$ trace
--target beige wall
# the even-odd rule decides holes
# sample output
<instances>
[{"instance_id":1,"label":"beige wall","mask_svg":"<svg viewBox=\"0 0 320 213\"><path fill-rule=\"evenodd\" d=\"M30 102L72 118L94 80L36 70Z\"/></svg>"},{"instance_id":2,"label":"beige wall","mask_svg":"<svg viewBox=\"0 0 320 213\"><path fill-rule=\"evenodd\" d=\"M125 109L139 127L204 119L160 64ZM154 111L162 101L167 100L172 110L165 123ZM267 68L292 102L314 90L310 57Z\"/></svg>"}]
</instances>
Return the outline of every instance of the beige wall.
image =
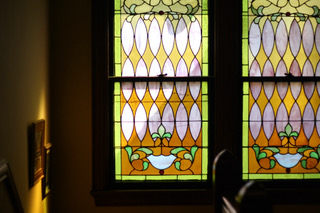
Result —
<instances>
[{"instance_id":1,"label":"beige wall","mask_svg":"<svg viewBox=\"0 0 320 213\"><path fill-rule=\"evenodd\" d=\"M15 0L1 0L0 3L0 159L5 159L9 162L14 178L24 209L26 213L40 213L45 212L46 206L46 201L42 201L41 190L41 184L39 183L29 189L28 180L28 135L27 130L29 125L34 121L41 119L49 120L47 103L48 95L48 83L47 79L48 73L48 43L47 0L27 0L23 1Z\"/></svg>"}]
</instances>

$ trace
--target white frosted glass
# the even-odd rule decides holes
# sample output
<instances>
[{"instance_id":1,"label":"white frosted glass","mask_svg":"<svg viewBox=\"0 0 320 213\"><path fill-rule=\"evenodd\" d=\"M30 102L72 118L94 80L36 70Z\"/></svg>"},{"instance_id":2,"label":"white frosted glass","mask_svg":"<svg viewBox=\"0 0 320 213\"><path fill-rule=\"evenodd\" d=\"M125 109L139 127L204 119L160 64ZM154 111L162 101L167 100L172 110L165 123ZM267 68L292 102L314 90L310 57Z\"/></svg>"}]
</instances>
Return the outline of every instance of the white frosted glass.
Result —
<instances>
[{"instance_id":1,"label":"white frosted glass","mask_svg":"<svg viewBox=\"0 0 320 213\"><path fill-rule=\"evenodd\" d=\"M147 115L144 107L142 103L140 103L137 108L135 115L135 129L138 137L141 142L144 138L146 133L147 127Z\"/></svg>"},{"instance_id":2,"label":"white frosted glass","mask_svg":"<svg viewBox=\"0 0 320 213\"><path fill-rule=\"evenodd\" d=\"M315 83L313 82L305 82L303 83L304 89L305 94L308 99L311 99L312 96L314 91L315 85ZM314 76L313 68L311 63L308 59L305 64L302 72L302 76Z\"/></svg>"},{"instance_id":3,"label":"white frosted glass","mask_svg":"<svg viewBox=\"0 0 320 213\"><path fill-rule=\"evenodd\" d=\"M184 18L181 18L178 23L176 31L176 43L179 54L182 56L186 50L188 42L188 32L186 24L184 20Z\"/></svg>"},{"instance_id":4,"label":"white frosted glass","mask_svg":"<svg viewBox=\"0 0 320 213\"><path fill-rule=\"evenodd\" d=\"M305 53L306 53L307 57L309 57L312 51L314 43L314 37L313 28L311 23L310 20L307 20L305 23L302 36L302 40Z\"/></svg>"},{"instance_id":5,"label":"white frosted glass","mask_svg":"<svg viewBox=\"0 0 320 213\"><path fill-rule=\"evenodd\" d=\"M177 110L176 115L176 127L177 133L181 141L183 140L186 134L188 127L188 115L185 107L182 102L180 104Z\"/></svg>"},{"instance_id":6,"label":"white frosted glass","mask_svg":"<svg viewBox=\"0 0 320 213\"><path fill-rule=\"evenodd\" d=\"M274 92L275 87L275 83L273 82L264 82L263 84L263 88L266 96L268 100L270 100ZM262 74L263 76L267 76L271 77L274 76L274 70L272 65L270 61L271 60L267 60L263 69L263 73Z\"/></svg>"},{"instance_id":7,"label":"white frosted glass","mask_svg":"<svg viewBox=\"0 0 320 213\"><path fill-rule=\"evenodd\" d=\"M252 22L249 32L249 43L250 49L254 57L256 57L260 49L261 43L261 34L260 30L259 25Z\"/></svg>"},{"instance_id":8,"label":"white frosted glass","mask_svg":"<svg viewBox=\"0 0 320 213\"><path fill-rule=\"evenodd\" d=\"M315 76L320 76L320 61L319 61L316 68ZM320 82L318 82L316 83L318 95L320 96Z\"/></svg>"},{"instance_id":9,"label":"white frosted glass","mask_svg":"<svg viewBox=\"0 0 320 213\"><path fill-rule=\"evenodd\" d=\"M142 18L139 18L139 19L136 26L135 33L135 38L136 46L138 51L141 56L143 55L146 49L147 43L147 38L148 38L146 26Z\"/></svg>"},{"instance_id":10,"label":"white frosted glass","mask_svg":"<svg viewBox=\"0 0 320 213\"><path fill-rule=\"evenodd\" d=\"M201 129L201 114L198 106L195 102L191 108L189 118L189 128L192 136L195 141L198 139Z\"/></svg>"},{"instance_id":11,"label":"white frosted glass","mask_svg":"<svg viewBox=\"0 0 320 213\"><path fill-rule=\"evenodd\" d=\"M168 56L170 55L173 49L174 43L174 29L172 24L169 18L167 18L164 24L162 32L162 43L165 51Z\"/></svg>"},{"instance_id":12,"label":"white frosted glass","mask_svg":"<svg viewBox=\"0 0 320 213\"><path fill-rule=\"evenodd\" d=\"M249 117L249 125L251 134L254 140L256 140L259 135L261 128L261 113L258 105L256 104L258 103L254 103L251 109Z\"/></svg>"},{"instance_id":13,"label":"white frosted glass","mask_svg":"<svg viewBox=\"0 0 320 213\"><path fill-rule=\"evenodd\" d=\"M300 28L296 20L295 19L292 23L289 34L289 40L291 51L294 57L296 57L299 52L301 43L301 33Z\"/></svg>"},{"instance_id":14,"label":"white frosted glass","mask_svg":"<svg viewBox=\"0 0 320 213\"><path fill-rule=\"evenodd\" d=\"M166 132L171 132L169 133L173 134L174 126L174 115L173 110L170 104L168 103L167 103L163 111L162 116L162 123L166 130Z\"/></svg>"},{"instance_id":15,"label":"white frosted glass","mask_svg":"<svg viewBox=\"0 0 320 213\"><path fill-rule=\"evenodd\" d=\"M301 82L290 82L290 88L292 95L295 100L299 97L301 90L302 85ZM296 60L294 60L291 65L290 70L289 72L294 76L301 76L300 66Z\"/></svg>"},{"instance_id":16,"label":"white frosted glass","mask_svg":"<svg viewBox=\"0 0 320 213\"><path fill-rule=\"evenodd\" d=\"M134 43L134 33L133 28L130 22L126 21L124 21L121 32L121 40L123 49L127 56L128 55L129 55L132 50Z\"/></svg>"},{"instance_id":17,"label":"white frosted glass","mask_svg":"<svg viewBox=\"0 0 320 213\"><path fill-rule=\"evenodd\" d=\"M173 92L174 84L173 82L163 82L162 84L162 88L164 95L167 101L168 100L169 100ZM171 60L168 58L165 62L163 68L163 74L167 74L165 75L172 77L174 76L174 69Z\"/></svg>"},{"instance_id":18,"label":"white frosted glass","mask_svg":"<svg viewBox=\"0 0 320 213\"><path fill-rule=\"evenodd\" d=\"M160 88L160 82L149 82L149 90L151 97L154 101L156 100L159 94ZM152 77L153 77L157 76L161 74L161 70L160 65L156 58L154 58L150 66L149 76Z\"/></svg>"},{"instance_id":19,"label":"white frosted glass","mask_svg":"<svg viewBox=\"0 0 320 213\"><path fill-rule=\"evenodd\" d=\"M280 132L284 132L285 130L285 128L288 123L288 113L285 106L283 102L282 102L279 107L277 111L276 118L276 128L278 133Z\"/></svg>"},{"instance_id":20,"label":"white frosted glass","mask_svg":"<svg viewBox=\"0 0 320 213\"><path fill-rule=\"evenodd\" d=\"M292 131L295 131L299 133L300 132L301 124L301 113L299 105L296 103L295 102L291 109L289 119L289 123L290 123L292 127Z\"/></svg>"},{"instance_id":21,"label":"white frosted glass","mask_svg":"<svg viewBox=\"0 0 320 213\"><path fill-rule=\"evenodd\" d=\"M279 82L276 84L277 86L278 93L281 99L282 100L283 100L287 92L288 88L288 83L284 82ZM276 72L276 76L285 76L285 73L287 73L287 69L285 64L283 60L281 60L278 65L277 68Z\"/></svg>"},{"instance_id":22,"label":"white frosted glass","mask_svg":"<svg viewBox=\"0 0 320 213\"><path fill-rule=\"evenodd\" d=\"M122 76L125 77L133 77L134 75L134 69L132 64L129 58L125 61L125 62L123 66L122 72ZM132 94L133 90L133 83L131 82L124 82L121 84L122 90L122 94L123 92L124 97L127 101L129 100Z\"/></svg>"},{"instance_id":23,"label":"white frosted glass","mask_svg":"<svg viewBox=\"0 0 320 213\"><path fill-rule=\"evenodd\" d=\"M264 25L262 33L262 39L263 47L265 52L268 57L271 55L273 49L274 43L274 32L270 21L267 19Z\"/></svg>"},{"instance_id":24,"label":"white frosted glass","mask_svg":"<svg viewBox=\"0 0 320 213\"><path fill-rule=\"evenodd\" d=\"M187 77L188 75L188 71L187 66L183 58L181 58L177 66L176 76L181 77ZM178 95L181 101L185 97L187 89L187 82L176 82L176 90Z\"/></svg>"},{"instance_id":25,"label":"white frosted glass","mask_svg":"<svg viewBox=\"0 0 320 213\"><path fill-rule=\"evenodd\" d=\"M307 138L309 140L314 130L314 121L315 115L311 104L309 102L304 109L303 118L303 128L305 135Z\"/></svg>"},{"instance_id":26,"label":"white frosted glass","mask_svg":"<svg viewBox=\"0 0 320 213\"><path fill-rule=\"evenodd\" d=\"M278 52L282 58L285 53L287 48L288 42L288 35L286 26L283 20L281 20L278 25L277 27L276 34L276 45Z\"/></svg>"},{"instance_id":27,"label":"white frosted glass","mask_svg":"<svg viewBox=\"0 0 320 213\"><path fill-rule=\"evenodd\" d=\"M194 101L195 100L199 97L201 86L200 82L189 82L189 88L191 95ZM192 62L190 66L190 72L189 70L190 76L201 76L201 68L199 63L197 59L195 58Z\"/></svg>"},{"instance_id":28,"label":"white frosted glass","mask_svg":"<svg viewBox=\"0 0 320 213\"><path fill-rule=\"evenodd\" d=\"M134 125L133 118L133 113L131 108L129 104L127 103L126 103L123 109L121 117L121 124L123 135L128 142L131 137L133 130Z\"/></svg>"},{"instance_id":29,"label":"white frosted glass","mask_svg":"<svg viewBox=\"0 0 320 213\"><path fill-rule=\"evenodd\" d=\"M320 25L318 24L316 28L315 39L316 47L319 54L320 54Z\"/></svg>"},{"instance_id":30,"label":"white frosted glass","mask_svg":"<svg viewBox=\"0 0 320 213\"><path fill-rule=\"evenodd\" d=\"M151 23L149 29L149 36L148 34L150 48L154 56L156 56L159 50L161 43L161 33L159 24L156 18L154 18Z\"/></svg>"},{"instance_id":31,"label":"white frosted glass","mask_svg":"<svg viewBox=\"0 0 320 213\"><path fill-rule=\"evenodd\" d=\"M189 33L189 43L192 51L194 55L198 55L197 54L200 48L201 44L201 36L202 38L201 31L201 27L197 19L196 21L192 22L190 26Z\"/></svg>"},{"instance_id":32,"label":"white frosted glass","mask_svg":"<svg viewBox=\"0 0 320 213\"><path fill-rule=\"evenodd\" d=\"M320 106L319 106L317 111L316 118L316 127L318 135L319 137L320 135Z\"/></svg>"},{"instance_id":33,"label":"white frosted glass","mask_svg":"<svg viewBox=\"0 0 320 213\"><path fill-rule=\"evenodd\" d=\"M145 63L143 59L141 58L138 63L137 65L136 72L136 76L139 77L146 77L148 74L147 68ZM137 82L135 83L136 93L140 101L142 100L146 92L147 84L146 82Z\"/></svg>"},{"instance_id":34,"label":"white frosted glass","mask_svg":"<svg viewBox=\"0 0 320 213\"><path fill-rule=\"evenodd\" d=\"M161 118L159 110L156 104L154 103L150 109L149 114L148 121L148 125L150 134L157 133L158 128L161 124ZM157 138L153 139L156 140L156 139Z\"/></svg>"},{"instance_id":35,"label":"white frosted glass","mask_svg":"<svg viewBox=\"0 0 320 213\"><path fill-rule=\"evenodd\" d=\"M260 82L250 82L250 87L252 95L255 100L257 100L261 92L262 87L262 83ZM261 76L260 66L256 60L254 60L250 68L249 76Z\"/></svg>"},{"instance_id":36,"label":"white frosted glass","mask_svg":"<svg viewBox=\"0 0 320 213\"><path fill-rule=\"evenodd\" d=\"M263 117L263 129L266 136L268 140L270 139L273 133L275 125L275 117L272 105L271 106L270 101L266 106L264 110Z\"/></svg>"}]
</instances>

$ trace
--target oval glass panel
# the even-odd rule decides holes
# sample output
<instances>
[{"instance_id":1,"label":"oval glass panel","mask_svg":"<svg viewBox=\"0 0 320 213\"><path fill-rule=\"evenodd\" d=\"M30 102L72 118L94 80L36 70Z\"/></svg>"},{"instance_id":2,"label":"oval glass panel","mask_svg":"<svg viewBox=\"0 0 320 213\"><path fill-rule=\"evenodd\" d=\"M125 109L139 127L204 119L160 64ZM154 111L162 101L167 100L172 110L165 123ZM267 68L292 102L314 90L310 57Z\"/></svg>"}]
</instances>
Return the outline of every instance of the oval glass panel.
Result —
<instances>
[{"instance_id":1,"label":"oval glass panel","mask_svg":"<svg viewBox=\"0 0 320 213\"><path fill-rule=\"evenodd\" d=\"M311 104L309 102L304 109L303 118L303 128L305 135L307 138L309 140L314 130L314 123L315 115Z\"/></svg>"},{"instance_id":2,"label":"oval glass panel","mask_svg":"<svg viewBox=\"0 0 320 213\"><path fill-rule=\"evenodd\" d=\"M176 122L176 127L177 133L181 141L185 138L188 127L188 115L185 107L183 103L180 103L180 104L177 110L176 115L176 119L175 124Z\"/></svg>"},{"instance_id":3,"label":"oval glass panel","mask_svg":"<svg viewBox=\"0 0 320 213\"><path fill-rule=\"evenodd\" d=\"M261 112L259 107L257 103L254 103L251 109L249 117L249 125L251 134L254 140L256 140L258 137L260 133L262 123Z\"/></svg>"},{"instance_id":4,"label":"oval glass panel","mask_svg":"<svg viewBox=\"0 0 320 213\"><path fill-rule=\"evenodd\" d=\"M135 115L135 129L138 137L141 142L144 138L146 134L147 126L147 115L144 107L142 103L140 103L137 108Z\"/></svg>"},{"instance_id":5,"label":"oval glass panel","mask_svg":"<svg viewBox=\"0 0 320 213\"><path fill-rule=\"evenodd\" d=\"M317 111L316 118L316 127L319 138L320 136L320 106L319 106Z\"/></svg>"},{"instance_id":6,"label":"oval glass panel","mask_svg":"<svg viewBox=\"0 0 320 213\"><path fill-rule=\"evenodd\" d=\"M169 100L173 92L174 84L173 82L162 82L162 88L164 95L167 101L168 100ZM165 75L172 77L174 76L174 69L171 61L169 58L165 61L163 69L163 74L167 74Z\"/></svg>"},{"instance_id":7,"label":"oval glass panel","mask_svg":"<svg viewBox=\"0 0 320 213\"><path fill-rule=\"evenodd\" d=\"M301 82L290 82L290 88L292 95L295 100L299 97L301 90L302 86ZM301 76L300 66L296 60L294 60L291 65L290 70L289 72L294 76Z\"/></svg>"},{"instance_id":8,"label":"oval glass panel","mask_svg":"<svg viewBox=\"0 0 320 213\"><path fill-rule=\"evenodd\" d=\"M157 131L159 127L161 124L161 118L159 110L156 104L154 102L150 109L148 119L148 125L150 134L157 133ZM156 139L157 138L153 139L156 140Z\"/></svg>"},{"instance_id":9,"label":"oval glass panel","mask_svg":"<svg viewBox=\"0 0 320 213\"><path fill-rule=\"evenodd\" d=\"M268 140L270 139L273 133L275 125L275 117L272 105L271 106L270 101L266 106L264 110L263 117L263 129L266 136Z\"/></svg>"},{"instance_id":10,"label":"oval glass panel","mask_svg":"<svg viewBox=\"0 0 320 213\"><path fill-rule=\"evenodd\" d=\"M292 22L289 34L289 40L291 51L294 57L296 57L299 52L301 43L301 33L300 28L296 20L292 20L294 21Z\"/></svg>"},{"instance_id":11,"label":"oval glass panel","mask_svg":"<svg viewBox=\"0 0 320 213\"><path fill-rule=\"evenodd\" d=\"M314 43L314 37L313 28L310 19L308 19L305 23L302 35L302 40L305 53L307 56L308 57L309 57L312 51Z\"/></svg>"},{"instance_id":12,"label":"oval glass panel","mask_svg":"<svg viewBox=\"0 0 320 213\"><path fill-rule=\"evenodd\" d=\"M268 100L270 100L274 92L275 87L275 83L273 82L264 82L263 85L264 92ZM265 76L270 77L274 76L274 70L272 65L270 61L271 60L267 60L267 62L265 64L262 75Z\"/></svg>"},{"instance_id":13,"label":"oval glass panel","mask_svg":"<svg viewBox=\"0 0 320 213\"><path fill-rule=\"evenodd\" d=\"M135 82L135 85L136 93L140 101L142 100L145 95L147 86L147 83L145 82ZM138 63L137 65L136 72L136 76L139 77L146 77L148 74L147 68L145 63L143 59L141 58Z\"/></svg>"},{"instance_id":14,"label":"oval glass panel","mask_svg":"<svg viewBox=\"0 0 320 213\"><path fill-rule=\"evenodd\" d=\"M194 101L195 100L199 97L201 86L200 82L189 82L189 88L191 95ZM201 76L201 68L199 63L197 59L195 58L192 62L190 66L190 76Z\"/></svg>"},{"instance_id":15,"label":"oval glass panel","mask_svg":"<svg viewBox=\"0 0 320 213\"><path fill-rule=\"evenodd\" d=\"M316 68L315 76L320 76L320 61L319 61ZM318 82L316 83L317 87L317 91L319 96L320 96L320 82Z\"/></svg>"},{"instance_id":16,"label":"oval glass panel","mask_svg":"<svg viewBox=\"0 0 320 213\"><path fill-rule=\"evenodd\" d=\"M126 21L124 21L121 31L121 38L122 46L124 51L127 56L131 53L134 43L134 33L133 28L130 22Z\"/></svg>"},{"instance_id":17,"label":"oval glass panel","mask_svg":"<svg viewBox=\"0 0 320 213\"><path fill-rule=\"evenodd\" d=\"M198 55L197 54L199 50L200 49L202 36L201 31L201 27L197 19L196 21L192 22L190 26L189 35L189 43L192 51L194 55Z\"/></svg>"},{"instance_id":18,"label":"oval glass panel","mask_svg":"<svg viewBox=\"0 0 320 213\"><path fill-rule=\"evenodd\" d=\"M149 45L152 53L155 57L157 55L161 44L161 33L159 24L156 18L154 18L151 23L149 29L149 34L148 36L149 40Z\"/></svg>"},{"instance_id":19,"label":"oval glass panel","mask_svg":"<svg viewBox=\"0 0 320 213\"><path fill-rule=\"evenodd\" d=\"M313 82L303 82L304 91L306 96L308 100L310 100L313 94L315 86L315 83ZM313 68L311 63L308 59L305 64L302 72L302 76L314 76Z\"/></svg>"},{"instance_id":20,"label":"oval glass panel","mask_svg":"<svg viewBox=\"0 0 320 213\"><path fill-rule=\"evenodd\" d=\"M260 82L250 82L250 88L252 95L255 100L257 100L261 92L262 87L262 83ZM261 76L261 72L260 67L257 61L255 60L254 60L250 68L249 76Z\"/></svg>"},{"instance_id":21,"label":"oval glass panel","mask_svg":"<svg viewBox=\"0 0 320 213\"><path fill-rule=\"evenodd\" d=\"M142 18L139 18L138 22L137 20L137 23L135 31L135 38L136 46L138 51L141 56L143 55L146 49L147 43L147 38L148 38L146 25L145 24Z\"/></svg>"},{"instance_id":22,"label":"oval glass panel","mask_svg":"<svg viewBox=\"0 0 320 213\"><path fill-rule=\"evenodd\" d=\"M174 127L174 115L173 110L170 104L168 103L167 103L163 111L162 118L162 123L166 130L166 132L170 132L172 136L173 133Z\"/></svg>"},{"instance_id":23,"label":"oval glass panel","mask_svg":"<svg viewBox=\"0 0 320 213\"><path fill-rule=\"evenodd\" d=\"M285 106L283 102L282 102L279 107L277 111L276 118L276 128L278 133L280 132L284 132L285 130L285 128L288 123L288 113Z\"/></svg>"},{"instance_id":24,"label":"oval glass panel","mask_svg":"<svg viewBox=\"0 0 320 213\"><path fill-rule=\"evenodd\" d=\"M250 49L252 53L252 54L255 58L259 52L261 44L261 34L259 25L252 22L251 27L250 25L249 36L249 43Z\"/></svg>"},{"instance_id":25,"label":"oval glass panel","mask_svg":"<svg viewBox=\"0 0 320 213\"><path fill-rule=\"evenodd\" d=\"M191 108L189 116L189 127L192 137L195 141L198 139L201 129L201 114L198 105L195 103L194 103Z\"/></svg>"},{"instance_id":26,"label":"oval glass panel","mask_svg":"<svg viewBox=\"0 0 320 213\"><path fill-rule=\"evenodd\" d=\"M281 99L282 100L283 100L287 93L288 87L288 83L286 82L279 82L276 84L277 86L278 93ZM278 65L277 68L276 72L276 76L285 76L286 72L287 74L287 69L285 64L283 60L281 60Z\"/></svg>"},{"instance_id":27,"label":"oval glass panel","mask_svg":"<svg viewBox=\"0 0 320 213\"><path fill-rule=\"evenodd\" d=\"M268 57L271 55L273 49L274 43L274 32L270 21L267 19L264 25L262 33L262 39L263 47L265 52Z\"/></svg>"},{"instance_id":28,"label":"oval glass panel","mask_svg":"<svg viewBox=\"0 0 320 213\"><path fill-rule=\"evenodd\" d=\"M173 49L174 43L174 29L172 24L169 18L168 17L164 23L162 31L162 43L165 51L168 57L170 55Z\"/></svg>"},{"instance_id":29,"label":"oval glass panel","mask_svg":"<svg viewBox=\"0 0 320 213\"><path fill-rule=\"evenodd\" d=\"M320 25L318 24L316 28L315 38L316 48L318 52L319 55L320 53Z\"/></svg>"},{"instance_id":30,"label":"oval glass panel","mask_svg":"<svg viewBox=\"0 0 320 213\"><path fill-rule=\"evenodd\" d=\"M299 105L296 103L295 102L291 109L289 118L289 122L292 127L292 131L295 131L299 133L300 132L301 124L301 113Z\"/></svg>"},{"instance_id":31,"label":"oval glass panel","mask_svg":"<svg viewBox=\"0 0 320 213\"><path fill-rule=\"evenodd\" d=\"M185 53L187 47L188 41L188 33L187 26L185 22L184 18L180 18L180 19L177 26L176 31L176 43L178 51L181 56Z\"/></svg>"},{"instance_id":32,"label":"oval glass panel","mask_svg":"<svg viewBox=\"0 0 320 213\"><path fill-rule=\"evenodd\" d=\"M183 77L185 76L186 78L188 75L188 73L187 66L183 58L181 58L177 66L176 76ZM181 101L182 100L183 100L186 94L187 88L187 82L176 82L176 90L178 95Z\"/></svg>"},{"instance_id":33,"label":"oval glass panel","mask_svg":"<svg viewBox=\"0 0 320 213\"><path fill-rule=\"evenodd\" d=\"M121 117L121 124L122 132L126 140L129 141L131 137L133 130L134 125L133 118L133 113L131 108L129 104L127 103L126 103L123 109Z\"/></svg>"},{"instance_id":34,"label":"oval glass panel","mask_svg":"<svg viewBox=\"0 0 320 213\"><path fill-rule=\"evenodd\" d=\"M149 76L151 77L155 77L161 74L161 70L160 65L157 59L155 57L152 62L150 66ZM149 90L151 97L154 101L156 100L159 94L160 88L160 82L149 82Z\"/></svg>"},{"instance_id":35,"label":"oval glass panel","mask_svg":"<svg viewBox=\"0 0 320 213\"><path fill-rule=\"evenodd\" d=\"M276 45L278 52L281 57L283 57L286 51L288 43L288 35L286 26L282 18L277 27L275 38L276 38Z\"/></svg>"},{"instance_id":36,"label":"oval glass panel","mask_svg":"<svg viewBox=\"0 0 320 213\"><path fill-rule=\"evenodd\" d=\"M125 62L123 66L122 72L122 76L125 77L133 77L134 75L134 69L132 64L129 58L125 61ZM124 97L127 101L129 100L132 94L133 90L133 83L131 82L122 82L121 84L122 90L122 94L123 92Z\"/></svg>"}]
</instances>

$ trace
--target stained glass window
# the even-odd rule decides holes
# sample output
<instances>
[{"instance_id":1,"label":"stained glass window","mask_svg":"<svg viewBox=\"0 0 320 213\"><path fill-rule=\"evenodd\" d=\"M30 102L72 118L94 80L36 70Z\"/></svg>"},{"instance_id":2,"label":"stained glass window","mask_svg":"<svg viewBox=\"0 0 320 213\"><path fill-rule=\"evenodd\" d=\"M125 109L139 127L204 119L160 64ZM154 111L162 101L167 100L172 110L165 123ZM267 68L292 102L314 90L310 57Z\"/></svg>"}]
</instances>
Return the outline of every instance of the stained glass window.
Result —
<instances>
[{"instance_id":1,"label":"stained glass window","mask_svg":"<svg viewBox=\"0 0 320 213\"><path fill-rule=\"evenodd\" d=\"M154 0L150 1L140 0L115 0L114 31L114 73L108 78L114 82L114 104L113 108L115 171L115 179L124 181L169 180L207 180L208 166L208 87L206 77L208 77L208 17L206 0Z\"/></svg>"},{"instance_id":2,"label":"stained glass window","mask_svg":"<svg viewBox=\"0 0 320 213\"><path fill-rule=\"evenodd\" d=\"M319 81L320 71L320 0L243 0L242 64L243 92L243 137L242 141L243 159L243 179L309 179L320 178L320 167L319 163L320 149L320 85Z\"/></svg>"}]
</instances>

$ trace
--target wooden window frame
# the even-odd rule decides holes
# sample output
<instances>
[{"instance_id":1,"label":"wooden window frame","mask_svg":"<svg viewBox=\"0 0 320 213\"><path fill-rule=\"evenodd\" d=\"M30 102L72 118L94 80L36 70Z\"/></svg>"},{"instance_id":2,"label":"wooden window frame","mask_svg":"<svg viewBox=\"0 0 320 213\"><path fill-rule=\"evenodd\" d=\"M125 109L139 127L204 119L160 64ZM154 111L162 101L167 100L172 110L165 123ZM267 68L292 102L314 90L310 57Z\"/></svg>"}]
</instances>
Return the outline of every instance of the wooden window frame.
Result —
<instances>
[{"instance_id":1,"label":"wooden window frame","mask_svg":"<svg viewBox=\"0 0 320 213\"><path fill-rule=\"evenodd\" d=\"M112 106L113 90L112 82L108 78L108 74L113 68L113 1L101 0L92 0L92 36L93 72L92 79L93 117L92 178L92 192L96 205L138 205L161 204L192 204L190 205L212 204L212 167L213 157L223 149L227 148L241 157L241 138L235 135L241 134L241 129L237 128L241 125L241 86L240 82L241 58L237 57L241 54L240 43L241 39L241 22L235 27L227 27L225 23L232 22L238 16L237 23L241 18L241 2L235 0L234 7L230 7L227 16L224 10L219 9L231 4L224 1L208 1L210 14L209 19L209 37L215 37L209 40L209 62L209 75L214 76L208 84L210 96L209 107L215 108L209 112L209 140L208 179L205 183L185 182L156 182L144 183L138 182L117 184L114 179L113 126L111 122L113 118ZM220 43L227 40L228 45L236 50L231 52ZM226 138L230 130L237 133ZM234 63L230 64L226 59L231 57ZM228 69L232 75L226 71L226 63L228 63ZM225 81L234 86L229 88ZM230 128L230 120L235 123ZM212 70L224 70L216 73Z\"/></svg>"}]
</instances>

